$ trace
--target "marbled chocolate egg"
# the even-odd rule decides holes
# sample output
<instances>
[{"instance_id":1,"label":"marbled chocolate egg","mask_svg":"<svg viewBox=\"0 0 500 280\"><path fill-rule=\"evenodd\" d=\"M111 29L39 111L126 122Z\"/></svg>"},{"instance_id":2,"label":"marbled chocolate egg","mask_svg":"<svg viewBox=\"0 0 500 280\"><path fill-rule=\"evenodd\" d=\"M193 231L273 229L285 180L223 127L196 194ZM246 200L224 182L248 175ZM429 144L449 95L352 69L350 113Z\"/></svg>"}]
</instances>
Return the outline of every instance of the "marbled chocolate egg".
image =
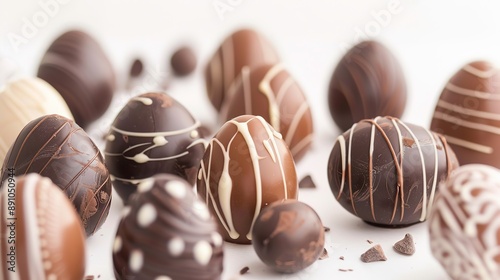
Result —
<instances>
[{"instance_id":1,"label":"marbled chocolate egg","mask_svg":"<svg viewBox=\"0 0 500 280\"><path fill-rule=\"evenodd\" d=\"M85 236L81 222L71 203L63 192L48 179L37 174L31 174L14 178L15 170L11 170L3 186L0 196L0 215L2 219L0 226L0 279L11 280L40 280L63 279L83 279L85 270Z\"/></svg>"},{"instance_id":2,"label":"marbled chocolate egg","mask_svg":"<svg viewBox=\"0 0 500 280\"><path fill-rule=\"evenodd\" d=\"M277 132L260 116L242 115L225 123L210 142L202 161L199 171L197 189L200 196L208 205L210 210L218 222L220 232L226 241L237 243L250 243L252 225L263 207L275 201L280 201L284 199L296 199L298 191L297 177L294 163L291 153L281 135Z\"/></svg>"},{"instance_id":3,"label":"marbled chocolate egg","mask_svg":"<svg viewBox=\"0 0 500 280\"><path fill-rule=\"evenodd\" d=\"M391 227L408 226L425 220L432 205L439 183L446 178L458 165L456 158L452 150L448 145L444 137L419 126L405 123L393 117L379 117L361 121L353 125L351 129L338 137L331 152L328 164L328 178L331 189L335 197L345 209L367 222L375 225Z\"/></svg>"},{"instance_id":4,"label":"marbled chocolate egg","mask_svg":"<svg viewBox=\"0 0 500 280\"><path fill-rule=\"evenodd\" d=\"M47 115L29 122L22 130L8 152L2 167L1 182L7 180L9 169L13 168L18 176L30 173L37 173L52 180L52 182L63 190L71 201L79 214L88 236L96 232L107 218L111 202L111 195L112 187L109 172L105 165L104 160L99 150L82 128L77 125L74 121L58 115Z\"/></svg>"}]
</instances>

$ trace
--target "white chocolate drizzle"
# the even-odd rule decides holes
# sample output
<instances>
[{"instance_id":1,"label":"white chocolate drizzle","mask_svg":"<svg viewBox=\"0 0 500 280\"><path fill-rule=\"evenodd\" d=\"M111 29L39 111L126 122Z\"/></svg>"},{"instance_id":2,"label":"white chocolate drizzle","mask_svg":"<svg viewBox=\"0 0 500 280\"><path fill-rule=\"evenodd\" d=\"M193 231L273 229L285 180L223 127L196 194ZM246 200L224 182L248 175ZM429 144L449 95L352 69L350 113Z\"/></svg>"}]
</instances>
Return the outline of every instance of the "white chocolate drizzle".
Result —
<instances>
[{"instance_id":1,"label":"white chocolate drizzle","mask_svg":"<svg viewBox=\"0 0 500 280\"><path fill-rule=\"evenodd\" d=\"M500 94L494 94L489 92L485 92L476 90L473 90L457 86L451 83L448 83L445 88L449 90L454 93L466 96L479 98L482 99L496 100L500 100Z\"/></svg>"},{"instance_id":2,"label":"white chocolate drizzle","mask_svg":"<svg viewBox=\"0 0 500 280\"><path fill-rule=\"evenodd\" d=\"M500 128L495 126L488 125L475 122L468 121L439 111L434 112L434 118L442 120L446 122L452 123L456 125L473 129L487 132L495 134L500 135Z\"/></svg>"},{"instance_id":3,"label":"white chocolate drizzle","mask_svg":"<svg viewBox=\"0 0 500 280\"><path fill-rule=\"evenodd\" d=\"M276 64L267 72L262 80L259 85L259 89L261 93L265 95L268 100L269 107L269 111L270 123L276 131L280 131L280 115L279 106L275 99L275 95L271 86L271 81L279 74L284 70L282 64Z\"/></svg>"},{"instance_id":4,"label":"white chocolate drizzle","mask_svg":"<svg viewBox=\"0 0 500 280\"><path fill-rule=\"evenodd\" d=\"M482 79L487 79L492 77L498 73L499 71L499 69L494 68L496 67L491 67L490 69L486 70L481 70L476 68L469 64L467 64L461 69L463 70Z\"/></svg>"},{"instance_id":5,"label":"white chocolate drizzle","mask_svg":"<svg viewBox=\"0 0 500 280\"><path fill-rule=\"evenodd\" d=\"M140 102L147 106L151 105L153 104L153 100L151 98L143 97L134 97L130 99L132 100L130 101L135 101Z\"/></svg>"},{"instance_id":6,"label":"white chocolate drizzle","mask_svg":"<svg viewBox=\"0 0 500 280\"><path fill-rule=\"evenodd\" d=\"M444 109L460 114L465 115L481 118L498 121L500 121L500 114L475 110L470 109L457 105L449 103L443 100L439 100L437 106Z\"/></svg>"}]
</instances>

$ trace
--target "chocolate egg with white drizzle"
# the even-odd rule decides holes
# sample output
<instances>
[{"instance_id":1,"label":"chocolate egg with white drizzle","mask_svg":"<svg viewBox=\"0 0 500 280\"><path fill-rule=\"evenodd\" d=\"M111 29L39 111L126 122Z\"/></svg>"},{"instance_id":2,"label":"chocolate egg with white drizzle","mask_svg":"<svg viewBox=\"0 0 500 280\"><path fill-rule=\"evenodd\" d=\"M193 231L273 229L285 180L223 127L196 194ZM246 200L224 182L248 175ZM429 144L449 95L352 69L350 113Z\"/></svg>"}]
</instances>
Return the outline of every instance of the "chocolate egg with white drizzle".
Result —
<instances>
[{"instance_id":1,"label":"chocolate egg with white drizzle","mask_svg":"<svg viewBox=\"0 0 500 280\"><path fill-rule=\"evenodd\" d=\"M435 194L440 182L445 179L458 165L455 155L443 136L416 125L405 123L396 118L390 117L378 117L376 118L363 120L355 124L347 131L338 137L332 150L328 163L328 178L331 189L335 197L344 208L367 223L380 226L393 227L408 226L425 220L434 200Z\"/></svg>"},{"instance_id":2,"label":"chocolate egg with white drizzle","mask_svg":"<svg viewBox=\"0 0 500 280\"><path fill-rule=\"evenodd\" d=\"M296 199L298 192L297 176L292 155L281 135L277 132L261 116L243 115L226 122L209 143L199 169L197 187L198 194L207 205L218 223L219 231L226 241L244 244L250 243L252 226L262 208L273 202L288 199Z\"/></svg>"},{"instance_id":3,"label":"chocolate egg with white drizzle","mask_svg":"<svg viewBox=\"0 0 500 280\"><path fill-rule=\"evenodd\" d=\"M194 186L197 170L205 149L205 140L201 138L197 130L200 124L190 113L186 108L165 93L153 92L144 94L131 98L115 119L106 138L105 160L112 176L113 186L122 199L127 203L128 197L135 192L137 185L146 179L160 173L174 174L183 178Z\"/></svg>"}]
</instances>

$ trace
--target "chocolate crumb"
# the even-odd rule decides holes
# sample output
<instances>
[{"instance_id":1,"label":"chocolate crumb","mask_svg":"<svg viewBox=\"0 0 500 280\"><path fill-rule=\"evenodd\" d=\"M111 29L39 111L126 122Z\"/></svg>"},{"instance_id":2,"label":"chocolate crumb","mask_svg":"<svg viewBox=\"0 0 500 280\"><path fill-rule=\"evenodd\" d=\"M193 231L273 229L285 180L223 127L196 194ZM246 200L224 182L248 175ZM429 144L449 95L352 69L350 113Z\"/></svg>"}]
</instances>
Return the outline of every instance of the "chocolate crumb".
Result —
<instances>
[{"instance_id":1,"label":"chocolate crumb","mask_svg":"<svg viewBox=\"0 0 500 280\"><path fill-rule=\"evenodd\" d=\"M324 248L322 253L319 257L319 260L323 260L327 258L329 258L328 251L327 252L326 248Z\"/></svg>"},{"instance_id":2,"label":"chocolate crumb","mask_svg":"<svg viewBox=\"0 0 500 280\"><path fill-rule=\"evenodd\" d=\"M443 150L443 147L440 145L436 145L436 148L439 150Z\"/></svg>"},{"instance_id":3,"label":"chocolate crumb","mask_svg":"<svg viewBox=\"0 0 500 280\"><path fill-rule=\"evenodd\" d=\"M129 74L132 77L136 77L140 76L143 72L144 67L142 61L138 58L133 61L133 62L130 69Z\"/></svg>"},{"instance_id":4,"label":"chocolate crumb","mask_svg":"<svg viewBox=\"0 0 500 280\"><path fill-rule=\"evenodd\" d=\"M416 141L410 138L405 138L407 137L403 138L403 144L408 147L412 147L415 142Z\"/></svg>"},{"instance_id":5,"label":"chocolate crumb","mask_svg":"<svg viewBox=\"0 0 500 280\"><path fill-rule=\"evenodd\" d=\"M239 273L241 274L239 275L243 275L249 272L249 270L250 270L248 266L246 266L242 268Z\"/></svg>"},{"instance_id":6,"label":"chocolate crumb","mask_svg":"<svg viewBox=\"0 0 500 280\"><path fill-rule=\"evenodd\" d=\"M395 251L405 255L413 255L415 252L415 247L412 235L408 233L407 233L403 239L395 243L393 247Z\"/></svg>"},{"instance_id":7,"label":"chocolate crumb","mask_svg":"<svg viewBox=\"0 0 500 280\"><path fill-rule=\"evenodd\" d=\"M94 275L89 275L85 276L84 280L93 280L95 278Z\"/></svg>"},{"instance_id":8,"label":"chocolate crumb","mask_svg":"<svg viewBox=\"0 0 500 280\"><path fill-rule=\"evenodd\" d=\"M366 241L370 244L371 244L373 243L374 242L368 239Z\"/></svg>"},{"instance_id":9,"label":"chocolate crumb","mask_svg":"<svg viewBox=\"0 0 500 280\"><path fill-rule=\"evenodd\" d=\"M316 187L316 186L310 175L307 175L299 181L299 188L304 189L315 189Z\"/></svg>"},{"instance_id":10,"label":"chocolate crumb","mask_svg":"<svg viewBox=\"0 0 500 280\"><path fill-rule=\"evenodd\" d=\"M369 249L364 253L361 256L361 261L365 262L366 263L378 261L386 261L387 259L383 251L382 247L378 244Z\"/></svg>"},{"instance_id":11,"label":"chocolate crumb","mask_svg":"<svg viewBox=\"0 0 500 280\"><path fill-rule=\"evenodd\" d=\"M340 260L344 260L344 256L340 256L339 258Z\"/></svg>"},{"instance_id":12,"label":"chocolate crumb","mask_svg":"<svg viewBox=\"0 0 500 280\"><path fill-rule=\"evenodd\" d=\"M325 226L324 227L324 232L330 232L330 228Z\"/></svg>"},{"instance_id":13,"label":"chocolate crumb","mask_svg":"<svg viewBox=\"0 0 500 280\"><path fill-rule=\"evenodd\" d=\"M339 268L339 271L344 272L350 272L354 270L352 269L347 269Z\"/></svg>"}]
</instances>

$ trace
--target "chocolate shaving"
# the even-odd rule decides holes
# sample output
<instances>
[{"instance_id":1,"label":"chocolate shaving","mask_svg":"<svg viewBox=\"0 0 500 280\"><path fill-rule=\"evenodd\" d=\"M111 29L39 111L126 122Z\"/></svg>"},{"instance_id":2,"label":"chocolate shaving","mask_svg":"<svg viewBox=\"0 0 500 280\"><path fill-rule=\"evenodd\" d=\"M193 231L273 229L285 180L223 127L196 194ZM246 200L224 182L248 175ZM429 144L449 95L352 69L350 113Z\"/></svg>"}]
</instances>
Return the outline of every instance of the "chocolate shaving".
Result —
<instances>
[{"instance_id":1,"label":"chocolate shaving","mask_svg":"<svg viewBox=\"0 0 500 280\"><path fill-rule=\"evenodd\" d=\"M349 272L353 271L353 269L349 269L351 268L347 269L339 268L338 270L342 272Z\"/></svg>"},{"instance_id":2,"label":"chocolate shaving","mask_svg":"<svg viewBox=\"0 0 500 280\"><path fill-rule=\"evenodd\" d=\"M93 280L95 278L94 275L89 275L85 276L84 280Z\"/></svg>"},{"instance_id":3,"label":"chocolate shaving","mask_svg":"<svg viewBox=\"0 0 500 280\"><path fill-rule=\"evenodd\" d=\"M243 275L249 272L249 270L250 270L248 266L246 266L242 268L239 273L241 274L239 275Z\"/></svg>"},{"instance_id":4,"label":"chocolate shaving","mask_svg":"<svg viewBox=\"0 0 500 280\"><path fill-rule=\"evenodd\" d=\"M383 251L382 247L378 244L369 249L364 253L361 256L361 261L365 262L366 263L378 261L386 261L387 259Z\"/></svg>"},{"instance_id":5,"label":"chocolate shaving","mask_svg":"<svg viewBox=\"0 0 500 280\"><path fill-rule=\"evenodd\" d=\"M416 141L410 138L405 138L407 137L403 138L403 144L408 147L412 147L415 142Z\"/></svg>"},{"instance_id":6,"label":"chocolate shaving","mask_svg":"<svg viewBox=\"0 0 500 280\"><path fill-rule=\"evenodd\" d=\"M330 228L325 226L324 227L324 232L330 232Z\"/></svg>"},{"instance_id":7,"label":"chocolate shaving","mask_svg":"<svg viewBox=\"0 0 500 280\"><path fill-rule=\"evenodd\" d=\"M316 186L310 175L306 175L305 177L300 180L299 184L299 188L302 189L315 189L316 187Z\"/></svg>"},{"instance_id":8,"label":"chocolate shaving","mask_svg":"<svg viewBox=\"0 0 500 280\"><path fill-rule=\"evenodd\" d=\"M413 255L415 252L415 247L412 235L408 233L407 233L403 239L395 243L393 247L395 251L405 255Z\"/></svg>"},{"instance_id":9,"label":"chocolate shaving","mask_svg":"<svg viewBox=\"0 0 500 280\"><path fill-rule=\"evenodd\" d=\"M340 256L339 258L340 260L344 260L345 259L344 256Z\"/></svg>"},{"instance_id":10,"label":"chocolate shaving","mask_svg":"<svg viewBox=\"0 0 500 280\"><path fill-rule=\"evenodd\" d=\"M367 243L372 244L374 242L368 239L367 240L366 239Z\"/></svg>"},{"instance_id":11,"label":"chocolate shaving","mask_svg":"<svg viewBox=\"0 0 500 280\"><path fill-rule=\"evenodd\" d=\"M323 260L327 258L329 258L328 251L327 252L326 248L324 248L322 253L319 257L319 260Z\"/></svg>"}]
</instances>

